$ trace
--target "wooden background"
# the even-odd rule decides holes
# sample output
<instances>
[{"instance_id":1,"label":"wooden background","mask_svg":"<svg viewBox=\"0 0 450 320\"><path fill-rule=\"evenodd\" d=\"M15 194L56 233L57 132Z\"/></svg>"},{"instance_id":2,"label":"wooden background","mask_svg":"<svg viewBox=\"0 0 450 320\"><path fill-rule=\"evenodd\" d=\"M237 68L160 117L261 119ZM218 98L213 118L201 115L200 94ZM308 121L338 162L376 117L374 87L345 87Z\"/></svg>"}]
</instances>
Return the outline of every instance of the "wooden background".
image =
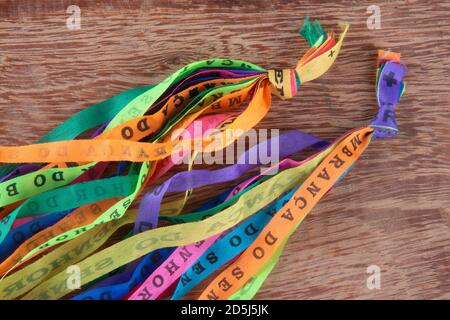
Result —
<instances>
[{"instance_id":1,"label":"wooden background","mask_svg":"<svg viewBox=\"0 0 450 320\"><path fill-rule=\"evenodd\" d=\"M260 299L389 299L450 298L450 118L449 99L450 5L448 1L284 1L249 0L237 1L31 1L0 1L0 145L19 145L34 141L77 111L129 88L158 82L175 70L192 61L214 57L240 58L265 67L291 67L306 50L306 43L297 33L305 16L318 17L327 30L341 21L349 21L351 27L337 62L322 78L302 86L298 95L289 101L274 99L270 115L260 124L261 128L301 129L324 138L333 138L349 129L368 123L376 111L374 76L377 48L388 48L401 52L409 71L406 77L407 90L396 111L401 133L397 138L375 141L346 178L314 210L291 239L278 265L256 297ZM369 290L366 286L368 265L377 265L382 269L381 290ZM76 3L81 9L81 30L68 30L66 7ZM368 30L366 21L370 14L365 11L371 3L381 7L381 30ZM194 194L195 200L204 199L217 191L205 190Z\"/></svg>"}]
</instances>

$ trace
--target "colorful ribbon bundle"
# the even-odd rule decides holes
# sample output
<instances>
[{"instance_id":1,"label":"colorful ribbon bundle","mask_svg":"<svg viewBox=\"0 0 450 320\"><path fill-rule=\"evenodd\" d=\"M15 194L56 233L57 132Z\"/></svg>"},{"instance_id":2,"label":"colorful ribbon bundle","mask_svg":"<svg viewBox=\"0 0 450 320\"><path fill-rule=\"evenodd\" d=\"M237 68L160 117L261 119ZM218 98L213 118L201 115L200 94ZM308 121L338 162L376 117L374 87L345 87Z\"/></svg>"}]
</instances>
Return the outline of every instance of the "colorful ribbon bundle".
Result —
<instances>
[{"instance_id":1,"label":"colorful ribbon bundle","mask_svg":"<svg viewBox=\"0 0 450 320\"><path fill-rule=\"evenodd\" d=\"M293 97L302 83L316 79L329 69L338 55L349 25L337 39L334 32L325 33L318 22L306 19L300 33L308 42L310 48L293 69L268 70L244 61L225 59L214 59L192 63L177 71L159 84L132 89L81 111L32 145L0 148L0 162L7 163L0 168L0 243L0 299L56 299L66 297L74 299L118 299L145 300L166 298L181 299L201 282L209 282L199 299L249 299L254 296L275 265L288 239L318 201L346 174L374 137L394 136L397 132L394 110L404 90L403 78L406 68L400 61L400 54L386 51L379 51L376 87L379 111L369 126L352 130L331 143L300 131L290 131L255 145L240 156L236 164L213 170L192 170L193 160L198 152L212 153L224 149L256 125L269 111L272 93L283 99ZM192 189L240 179L240 184L205 203L194 212L181 214ZM144 190L176 165L175 155L189 159L189 170L175 174L143 195L138 211L129 208ZM279 155L281 161L261 174L242 180L244 174L262 165L261 150L274 150L275 143L280 146ZM67 268L76 265L81 272L82 290L76 290L68 284ZM118 229L132 225L132 229L122 240L105 248L105 244ZM287 157L308 148L315 148L317 152L301 162ZM185 192L181 200L163 203L164 195L175 192ZM196 121L201 121L203 132L195 132ZM205 134L211 128L215 134ZM249 158L257 159L250 165Z\"/></svg>"}]
</instances>

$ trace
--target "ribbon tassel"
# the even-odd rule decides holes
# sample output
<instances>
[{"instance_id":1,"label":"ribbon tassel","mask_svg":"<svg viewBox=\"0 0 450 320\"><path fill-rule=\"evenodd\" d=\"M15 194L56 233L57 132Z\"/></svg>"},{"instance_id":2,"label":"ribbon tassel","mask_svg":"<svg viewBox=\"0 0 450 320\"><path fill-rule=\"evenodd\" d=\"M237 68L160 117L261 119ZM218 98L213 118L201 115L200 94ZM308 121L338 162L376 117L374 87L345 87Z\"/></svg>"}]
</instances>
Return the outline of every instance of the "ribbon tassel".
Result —
<instances>
[{"instance_id":1,"label":"ribbon tassel","mask_svg":"<svg viewBox=\"0 0 450 320\"><path fill-rule=\"evenodd\" d=\"M147 300L167 298L180 299L202 282L209 281L198 299L248 299L254 296L277 263L289 239L316 204L345 176L374 138L394 136L398 131L394 110L406 88L403 79L407 70L398 53L382 50L378 52L376 80L377 114L368 126L351 130L330 142L297 130L286 132L261 142L239 157L236 164L213 170L193 168L197 155L221 151L259 124L270 110L273 95L285 100L294 97L302 84L317 79L330 69L339 54L349 26L345 23L339 36L333 31L325 32L320 23L306 18L299 33L308 42L309 48L293 68L267 70L246 61L219 58L194 62L179 69L160 83L129 90L78 113L35 143L23 146L0 146L0 163L10 163L0 167L0 299L60 299L83 287L72 300L113 299ZM186 213L184 207L193 190L236 180L232 188L207 201L194 211ZM157 186L153 184L178 164L178 160L187 161L187 170L172 175ZM67 268L75 265L79 268L78 287L69 284ZM310 148L316 149L302 161L290 160L290 155ZM104 248L116 230L126 226L128 233ZM167 193L185 192L181 199L163 202ZM263 168L265 155L272 161L269 168ZM131 209L142 194L139 210ZM245 178L256 167L261 173ZM195 128L198 123L202 126L199 133Z\"/></svg>"}]
</instances>

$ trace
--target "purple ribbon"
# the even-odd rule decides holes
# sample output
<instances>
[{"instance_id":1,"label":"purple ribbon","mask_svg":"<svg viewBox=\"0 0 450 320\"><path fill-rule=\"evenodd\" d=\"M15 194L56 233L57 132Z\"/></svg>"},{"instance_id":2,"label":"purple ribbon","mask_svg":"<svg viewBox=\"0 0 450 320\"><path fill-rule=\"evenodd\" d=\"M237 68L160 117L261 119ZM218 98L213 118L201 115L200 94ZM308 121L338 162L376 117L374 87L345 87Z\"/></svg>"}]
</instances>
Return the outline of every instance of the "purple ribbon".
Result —
<instances>
[{"instance_id":1,"label":"purple ribbon","mask_svg":"<svg viewBox=\"0 0 450 320\"><path fill-rule=\"evenodd\" d=\"M280 148L279 152L278 159L283 159L287 156L310 147L321 148L327 146L329 143L304 132L292 130L254 146L240 156L237 164L216 170L197 170L181 172L175 175L157 187L151 192L145 194L141 202L135 224L134 232L137 233L153 228L157 225L159 212L161 203L164 196L167 192L178 192L214 184L221 183L237 179L246 172L260 165L261 165L260 148L267 151L267 156L272 157L271 153L273 143L279 143ZM250 164L248 159L257 160Z\"/></svg>"},{"instance_id":2,"label":"purple ribbon","mask_svg":"<svg viewBox=\"0 0 450 320\"><path fill-rule=\"evenodd\" d=\"M377 114L370 124L370 126L375 128L374 136L377 138L383 138L397 135L398 129L396 121L394 109L400 99L403 88L402 79L407 70L405 65L387 61L379 76L377 90L377 94L379 109Z\"/></svg>"}]
</instances>

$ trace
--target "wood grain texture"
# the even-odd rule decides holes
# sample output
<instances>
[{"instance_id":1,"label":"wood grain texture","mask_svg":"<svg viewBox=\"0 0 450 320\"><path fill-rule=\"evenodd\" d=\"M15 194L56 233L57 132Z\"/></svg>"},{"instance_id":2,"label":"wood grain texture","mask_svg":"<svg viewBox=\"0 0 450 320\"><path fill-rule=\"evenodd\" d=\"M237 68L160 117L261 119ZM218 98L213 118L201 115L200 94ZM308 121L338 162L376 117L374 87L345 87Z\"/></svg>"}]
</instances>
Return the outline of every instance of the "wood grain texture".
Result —
<instances>
[{"instance_id":1,"label":"wood grain texture","mask_svg":"<svg viewBox=\"0 0 450 320\"><path fill-rule=\"evenodd\" d=\"M291 238L277 266L257 295L258 299L420 299L450 299L450 109L449 105L450 71L450 3L446 1L310 1L268 1L264 0L222 1L17 1L1 1L0 11L0 145L19 145L34 141L77 111L129 88L161 81L167 75L189 62L214 57L238 58L266 67L291 67L306 49L306 43L297 33L305 15L318 17L327 30L341 21L349 21L351 27L337 62L322 78L302 86L298 95L289 101L274 100L270 113L259 128L301 129L324 138L333 138L349 129L366 124L377 111L374 87L376 49L389 48L401 52L409 71L406 77L407 90L396 112L401 132L398 137L374 142L344 181L325 197ZM369 290L366 286L366 267L377 264L382 270L381 290ZM66 9L71 3L81 7L81 30L68 30ZM381 30L367 30L367 6L375 4L381 7ZM204 189L194 194L194 200L204 199L217 191Z\"/></svg>"}]
</instances>

